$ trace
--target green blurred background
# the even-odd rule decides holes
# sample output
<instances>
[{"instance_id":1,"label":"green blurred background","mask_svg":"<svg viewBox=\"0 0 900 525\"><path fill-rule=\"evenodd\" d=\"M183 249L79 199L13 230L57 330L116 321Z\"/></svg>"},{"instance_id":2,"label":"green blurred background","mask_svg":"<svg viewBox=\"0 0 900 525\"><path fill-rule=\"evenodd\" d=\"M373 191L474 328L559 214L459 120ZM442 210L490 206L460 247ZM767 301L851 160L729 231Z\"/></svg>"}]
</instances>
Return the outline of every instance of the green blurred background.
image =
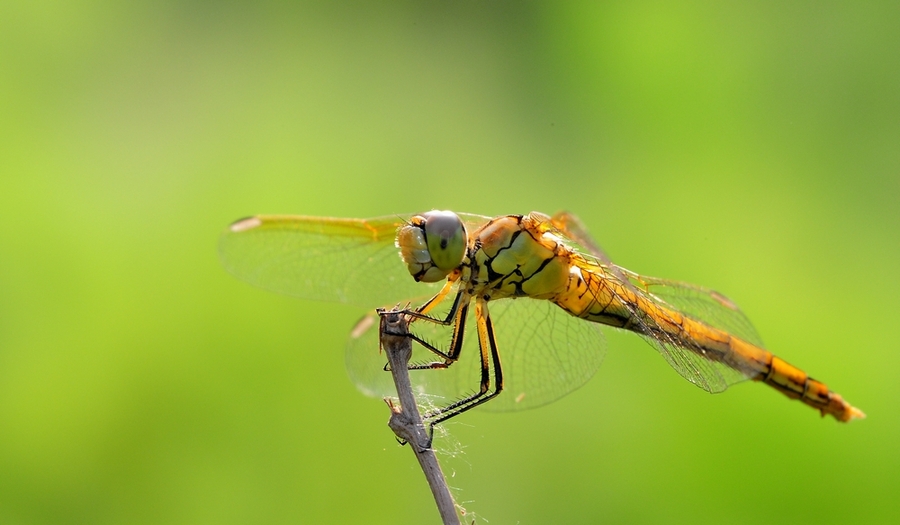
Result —
<instances>
[{"instance_id":1,"label":"green blurred background","mask_svg":"<svg viewBox=\"0 0 900 525\"><path fill-rule=\"evenodd\" d=\"M363 312L352 307L305 302L257 290L227 275L216 258L217 237L232 220L258 212L361 217L443 208L489 215L567 209L579 214L616 262L639 272L713 286L742 305L771 350L823 380L870 416L844 426L755 383L713 397L687 383L638 338L612 333L605 365L587 386L549 407L517 414L468 413L447 426L451 436L439 443L458 498L482 523L707 522L723 523L900 522L900 437L897 324L900 290L900 10L895 2L618 3L416 2L323 5L98 1L77 3L3 2L0 12L0 522L12 524L435 523L438 517L412 454L393 440L382 401L361 397L346 377L342 354L347 331Z\"/></svg>"}]
</instances>

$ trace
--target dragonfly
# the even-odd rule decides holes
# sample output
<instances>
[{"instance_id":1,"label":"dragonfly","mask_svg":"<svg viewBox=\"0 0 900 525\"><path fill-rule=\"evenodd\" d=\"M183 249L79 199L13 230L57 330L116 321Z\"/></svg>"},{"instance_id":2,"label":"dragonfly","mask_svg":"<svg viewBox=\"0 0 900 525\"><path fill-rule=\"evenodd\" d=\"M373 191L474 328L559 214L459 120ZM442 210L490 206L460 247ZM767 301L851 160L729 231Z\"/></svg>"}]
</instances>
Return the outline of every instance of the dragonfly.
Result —
<instances>
[{"instance_id":1,"label":"dragonfly","mask_svg":"<svg viewBox=\"0 0 900 525\"><path fill-rule=\"evenodd\" d=\"M419 358L410 365L418 393L440 401L424 414L432 426L480 405L501 410L515 410L545 405L579 388L596 372L605 354L606 344L601 325L633 333L647 341L681 376L709 393L718 393L743 380L758 381L843 423L866 416L829 387L765 349L752 324L733 301L713 290L692 284L644 276L612 263L577 217L571 213L486 216L434 210L425 213L358 219L286 215L259 215L235 221L222 235L218 249L224 266L235 276L261 288L307 299L353 304L369 309L404 303ZM378 351L378 325L369 314L352 329L347 348L347 369L359 389L371 396L389 396L391 381Z\"/></svg>"}]
</instances>

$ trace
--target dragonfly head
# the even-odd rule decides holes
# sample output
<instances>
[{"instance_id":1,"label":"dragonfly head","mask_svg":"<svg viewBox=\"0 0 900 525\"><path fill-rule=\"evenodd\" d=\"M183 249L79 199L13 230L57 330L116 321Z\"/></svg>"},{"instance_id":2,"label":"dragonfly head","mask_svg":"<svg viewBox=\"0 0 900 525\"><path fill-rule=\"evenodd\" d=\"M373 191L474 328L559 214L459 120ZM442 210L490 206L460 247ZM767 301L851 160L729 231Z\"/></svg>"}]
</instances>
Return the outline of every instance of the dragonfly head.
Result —
<instances>
[{"instance_id":1,"label":"dragonfly head","mask_svg":"<svg viewBox=\"0 0 900 525\"><path fill-rule=\"evenodd\" d=\"M460 218L454 212L433 210L414 217L398 231L396 245L400 250L400 254L410 273L417 281L430 282L437 282L444 279L462 263L466 252L467 242L467 232Z\"/></svg>"}]
</instances>

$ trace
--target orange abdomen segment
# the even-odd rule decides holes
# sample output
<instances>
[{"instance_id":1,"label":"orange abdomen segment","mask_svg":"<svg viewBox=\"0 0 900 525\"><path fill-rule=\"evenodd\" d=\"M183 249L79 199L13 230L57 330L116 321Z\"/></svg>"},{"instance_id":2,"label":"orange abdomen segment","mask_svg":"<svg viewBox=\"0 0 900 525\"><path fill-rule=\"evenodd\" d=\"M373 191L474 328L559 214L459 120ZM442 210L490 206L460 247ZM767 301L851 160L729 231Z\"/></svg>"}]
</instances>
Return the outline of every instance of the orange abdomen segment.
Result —
<instances>
[{"instance_id":1,"label":"orange abdomen segment","mask_svg":"<svg viewBox=\"0 0 900 525\"><path fill-rule=\"evenodd\" d=\"M714 358L734 369L742 371L755 381L761 381L786 395L820 411L822 415L829 414L843 422L866 417L863 412L847 403L839 394L831 391L825 384L810 377L804 371L763 349L732 335L689 318L677 316L681 324L671 335L686 334L694 343L707 350L706 356ZM666 318L675 318L674 311L666 314Z\"/></svg>"},{"instance_id":2,"label":"orange abdomen segment","mask_svg":"<svg viewBox=\"0 0 900 525\"><path fill-rule=\"evenodd\" d=\"M770 368L766 375L755 379L760 380L793 399L799 399L804 403L820 411L823 415L830 414L838 420L843 422L866 417L863 412L844 401L840 395L832 391L824 384L810 377L800 369L773 355Z\"/></svg>"}]
</instances>

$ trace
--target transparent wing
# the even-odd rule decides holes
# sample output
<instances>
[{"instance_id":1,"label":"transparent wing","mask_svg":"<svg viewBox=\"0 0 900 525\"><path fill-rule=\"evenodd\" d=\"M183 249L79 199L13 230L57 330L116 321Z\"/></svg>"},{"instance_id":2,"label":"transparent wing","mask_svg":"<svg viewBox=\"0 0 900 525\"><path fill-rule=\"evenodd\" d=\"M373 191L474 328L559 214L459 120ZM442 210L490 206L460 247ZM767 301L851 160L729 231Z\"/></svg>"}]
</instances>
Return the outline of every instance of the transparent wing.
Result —
<instances>
[{"instance_id":1,"label":"transparent wing","mask_svg":"<svg viewBox=\"0 0 900 525\"><path fill-rule=\"evenodd\" d=\"M504 300L489 303L490 313L494 326L504 374L505 390L499 397L487 404L489 410L515 410L540 406L556 400L581 387L596 373L606 353L606 340L599 325L574 317L549 301L521 298Z\"/></svg>"},{"instance_id":2,"label":"transparent wing","mask_svg":"<svg viewBox=\"0 0 900 525\"><path fill-rule=\"evenodd\" d=\"M219 252L223 265L238 278L265 289L301 298L354 304L368 308L389 305L415 297L421 297L436 293L442 283L427 284L415 282L408 273L394 244L397 231L410 216L391 216L369 219L345 219L299 216L270 215L252 217L238 221L222 234L219 245ZM460 215L469 228L487 219L472 215Z\"/></svg>"},{"instance_id":3,"label":"transparent wing","mask_svg":"<svg viewBox=\"0 0 900 525\"><path fill-rule=\"evenodd\" d=\"M676 336L668 334L663 326L679 325L677 317L682 316L698 321L711 328L723 331L762 348L761 340L750 322L736 304L720 293L696 285L643 276L612 264L575 215L563 212L555 215L551 220L557 234L561 235L573 249L579 251L589 263L583 270L599 273L610 283L609 288L629 309L640 335L663 356L666 361L687 380L709 392L721 392L733 384L750 378L755 370L735 368L709 358L701 345L684 332ZM641 302L630 298L632 294L658 307L649 312L639 306Z\"/></svg>"},{"instance_id":4,"label":"transparent wing","mask_svg":"<svg viewBox=\"0 0 900 525\"><path fill-rule=\"evenodd\" d=\"M762 341L751 322L735 303L719 292L693 284L662 279L639 275L620 267L621 272L628 276L636 286L644 290L657 301L679 311L685 315L713 327L730 333L760 348L764 348Z\"/></svg>"},{"instance_id":5,"label":"transparent wing","mask_svg":"<svg viewBox=\"0 0 900 525\"><path fill-rule=\"evenodd\" d=\"M716 359L687 331L682 328L672 334L672 327L684 325L684 318L699 321L702 333L712 335L717 330L757 345L759 338L742 312L729 300L716 292L692 285L640 276L630 284L617 282L616 274L608 273L605 277L612 282L610 288L628 308L635 326L631 329L639 334L665 358L668 363L686 379L701 388L712 393L722 392L730 386L753 376L756 372L747 364L746 370L741 363L726 364ZM629 277L637 275L620 268L619 274L626 272Z\"/></svg>"},{"instance_id":6,"label":"transparent wing","mask_svg":"<svg viewBox=\"0 0 900 525\"><path fill-rule=\"evenodd\" d=\"M549 301L521 298L489 302L489 310L494 326L504 379L504 390L498 397L483 405L487 411L507 411L531 408L547 404L577 389L590 379L599 367L605 354L606 345L600 326L571 316ZM470 318L467 323L464 345L459 361L445 369L413 370L409 373L418 396L432 406L446 405L477 390L480 378L480 358L475 319ZM364 394L375 397L396 396L390 373L382 371L386 358L378 352L378 324L376 316L366 316L351 332L347 348L347 368L351 379ZM441 348L446 347L450 334L449 329L429 323L417 322L410 326L416 335ZM415 343L412 363L425 363L435 361L435 355Z\"/></svg>"},{"instance_id":7,"label":"transparent wing","mask_svg":"<svg viewBox=\"0 0 900 525\"><path fill-rule=\"evenodd\" d=\"M695 385L710 393L720 393L732 385L748 379L750 372L745 372L730 367L720 362L707 359L703 356L704 352L699 346L688 344L684 345L666 336L641 336L659 352L673 368L683 377ZM647 324L653 325L653 321ZM690 349L693 345L694 349Z\"/></svg>"}]
</instances>

